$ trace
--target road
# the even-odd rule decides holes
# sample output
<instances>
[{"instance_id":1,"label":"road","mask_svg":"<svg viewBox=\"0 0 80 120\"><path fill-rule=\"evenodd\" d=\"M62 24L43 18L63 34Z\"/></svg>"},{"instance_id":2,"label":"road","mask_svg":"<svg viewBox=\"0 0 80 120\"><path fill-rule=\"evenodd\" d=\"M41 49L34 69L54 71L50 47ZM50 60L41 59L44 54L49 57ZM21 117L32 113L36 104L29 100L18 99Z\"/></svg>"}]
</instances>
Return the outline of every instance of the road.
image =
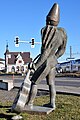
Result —
<instances>
[{"instance_id":1,"label":"road","mask_svg":"<svg viewBox=\"0 0 80 120\"><path fill-rule=\"evenodd\" d=\"M56 77L55 80L55 85L58 86L69 86L76 87L80 87L80 78L76 78L68 77ZM40 82L42 83L40 84L45 84L46 82L46 80L44 80Z\"/></svg>"},{"instance_id":2,"label":"road","mask_svg":"<svg viewBox=\"0 0 80 120\"><path fill-rule=\"evenodd\" d=\"M76 87L80 87L80 78L76 78L66 77L58 77L60 78L56 78L56 80L55 84L58 86L69 86Z\"/></svg>"},{"instance_id":3,"label":"road","mask_svg":"<svg viewBox=\"0 0 80 120\"><path fill-rule=\"evenodd\" d=\"M67 86L76 87L80 87L80 78L73 77L75 78L71 77L56 77L55 80L55 85L58 86ZM20 76L0 76L0 81L2 79L7 80L5 79L9 80L13 80L14 82L14 86L20 86L24 79L24 77ZM43 80L39 83L42 84L46 84L46 80Z\"/></svg>"},{"instance_id":4,"label":"road","mask_svg":"<svg viewBox=\"0 0 80 120\"><path fill-rule=\"evenodd\" d=\"M59 93L65 93L69 94L80 95L80 78L73 77L75 78L71 77L57 77L55 78L56 92ZM15 87L20 87L23 81L24 81L24 77L20 76L0 76L0 80L13 80L14 86ZM49 86L47 86L46 81L47 80L42 80L38 85L38 89L47 90L49 90Z\"/></svg>"}]
</instances>

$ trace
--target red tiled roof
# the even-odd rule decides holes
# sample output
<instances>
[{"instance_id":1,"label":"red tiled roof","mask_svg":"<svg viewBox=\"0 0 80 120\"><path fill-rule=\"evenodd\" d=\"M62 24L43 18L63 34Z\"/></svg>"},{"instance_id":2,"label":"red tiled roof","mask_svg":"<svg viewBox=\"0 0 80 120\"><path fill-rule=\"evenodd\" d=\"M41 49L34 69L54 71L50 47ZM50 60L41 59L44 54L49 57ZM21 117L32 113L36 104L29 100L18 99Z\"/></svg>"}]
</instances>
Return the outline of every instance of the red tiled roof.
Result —
<instances>
[{"instance_id":1,"label":"red tiled roof","mask_svg":"<svg viewBox=\"0 0 80 120\"><path fill-rule=\"evenodd\" d=\"M24 64L26 64L32 61L32 58L30 58L30 52L8 52L7 54L11 55L11 58L8 58L8 64L15 64L15 62L17 58L16 58L18 55L19 53L21 55L24 62Z\"/></svg>"}]
</instances>

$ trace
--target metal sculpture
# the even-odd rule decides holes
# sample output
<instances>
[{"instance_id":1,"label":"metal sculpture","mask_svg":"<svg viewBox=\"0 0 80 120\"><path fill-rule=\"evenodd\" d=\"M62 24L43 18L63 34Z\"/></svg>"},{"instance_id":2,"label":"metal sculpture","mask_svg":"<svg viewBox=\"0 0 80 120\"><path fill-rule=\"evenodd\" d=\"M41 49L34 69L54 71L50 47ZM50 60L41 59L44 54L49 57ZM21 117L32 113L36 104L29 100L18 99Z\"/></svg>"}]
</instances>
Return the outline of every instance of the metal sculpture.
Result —
<instances>
[{"instance_id":1,"label":"metal sculpture","mask_svg":"<svg viewBox=\"0 0 80 120\"><path fill-rule=\"evenodd\" d=\"M41 54L37 56L35 60L28 65L28 72L26 77L16 97L12 106L12 111L16 111L19 112L23 111L23 110L26 105L26 108L31 109L32 109L34 100L36 96L37 92L37 85L42 79L46 78L47 82L47 83L49 86L50 98L50 102L47 104L43 105L43 106L55 109L55 99L56 95L55 84L55 68L57 63L57 59L64 54L66 46L67 38L67 36L65 30L62 28L58 28L57 26L59 22L60 12L59 6L56 2L51 9L49 13L46 18L46 25L45 27L41 29L42 45L41 50ZM33 74L31 78L30 77L30 72L33 72ZM35 63L34 61L37 59L37 60Z\"/></svg>"}]
</instances>

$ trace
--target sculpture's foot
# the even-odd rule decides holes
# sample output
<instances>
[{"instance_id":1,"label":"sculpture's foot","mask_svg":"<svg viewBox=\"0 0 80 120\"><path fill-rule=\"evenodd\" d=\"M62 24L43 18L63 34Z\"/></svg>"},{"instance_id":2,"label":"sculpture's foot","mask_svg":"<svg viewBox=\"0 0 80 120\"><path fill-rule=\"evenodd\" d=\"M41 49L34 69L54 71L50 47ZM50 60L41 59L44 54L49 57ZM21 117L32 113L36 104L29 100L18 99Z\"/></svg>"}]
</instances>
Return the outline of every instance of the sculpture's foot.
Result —
<instances>
[{"instance_id":1,"label":"sculpture's foot","mask_svg":"<svg viewBox=\"0 0 80 120\"><path fill-rule=\"evenodd\" d=\"M24 106L26 107L25 108L28 110L34 109L33 108L33 104L28 104Z\"/></svg>"},{"instance_id":2,"label":"sculpture's foot","mask_svg":"<svg viewBox=\"0 0 80 120\"><path fill-rule=\"evenodd\" d=\"M56 107L54 107L56 106L50 103L46 104L44 104L43 107L55 108L54 109L54 111Z\"/></svg>"}]
</instances>

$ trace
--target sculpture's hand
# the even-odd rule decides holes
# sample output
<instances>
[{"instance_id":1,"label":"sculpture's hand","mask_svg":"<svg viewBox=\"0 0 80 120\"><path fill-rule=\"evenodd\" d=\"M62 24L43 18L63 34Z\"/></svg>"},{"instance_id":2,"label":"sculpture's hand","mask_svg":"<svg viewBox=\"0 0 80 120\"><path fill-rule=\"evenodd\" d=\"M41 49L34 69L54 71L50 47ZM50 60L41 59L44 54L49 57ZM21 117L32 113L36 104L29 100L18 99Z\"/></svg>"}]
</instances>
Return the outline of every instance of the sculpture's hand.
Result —
<instances>
[{"instance_id":1,"label":"sculpture's hand","mask_svg":"<svg viewBox=\"0 0 80 120\"><path fill-rule=\"evenodd\" d=\"M28 64L28 69L33 70L35 71L36 69L35 64L32 62Z\"/></svg>"}]
</instances>

